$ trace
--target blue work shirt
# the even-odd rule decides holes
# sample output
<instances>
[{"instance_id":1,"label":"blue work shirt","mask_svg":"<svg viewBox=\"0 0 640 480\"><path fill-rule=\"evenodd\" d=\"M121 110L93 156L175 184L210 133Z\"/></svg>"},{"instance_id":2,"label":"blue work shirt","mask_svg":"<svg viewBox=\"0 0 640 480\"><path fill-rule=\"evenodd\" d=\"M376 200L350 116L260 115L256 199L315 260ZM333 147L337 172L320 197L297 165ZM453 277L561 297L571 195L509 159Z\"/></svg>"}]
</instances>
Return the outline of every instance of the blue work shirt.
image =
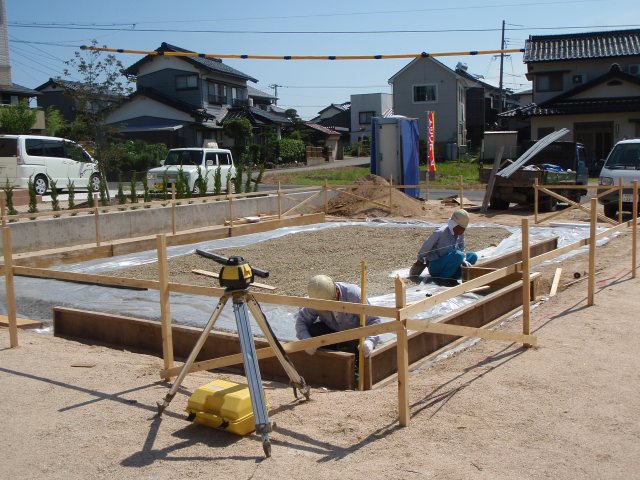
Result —
<instances>
[{"instance_id":1,"label":"blue work shirt","mask_svg":"<svg viewBox=\"0 0 640 480\"><path fill-rule=\"evenodd\" d=\"M417 259L420 262L428 261L430 262L448 254L456 250L464 251L464 233L455 236L451 231L447 224L436 230L427 238L418 252Z\"/></svg>"},{"instance_id":2,"label":"blue work shirt","mask_svg":"<svg viewBox=\"0 0 640 480\"><path fill-rule=\"evenodd\" d=\"M300 309L296 316L296 322L295 326L297 338L301 340L310 338L309 327L318 319L337 332L358 327L360 326L360 316L357 314L342 312L318 311L314 309L305 307ZM357 285L335 282L339 292L339 301L343 301L357 303L361 303L361 289ZM365 322L367 326L381 323L380 317L374 316L367 316ZM371 340L375 346L380 340L378 335L366 337L367 340Z\"/></svg>"}]
</instances>

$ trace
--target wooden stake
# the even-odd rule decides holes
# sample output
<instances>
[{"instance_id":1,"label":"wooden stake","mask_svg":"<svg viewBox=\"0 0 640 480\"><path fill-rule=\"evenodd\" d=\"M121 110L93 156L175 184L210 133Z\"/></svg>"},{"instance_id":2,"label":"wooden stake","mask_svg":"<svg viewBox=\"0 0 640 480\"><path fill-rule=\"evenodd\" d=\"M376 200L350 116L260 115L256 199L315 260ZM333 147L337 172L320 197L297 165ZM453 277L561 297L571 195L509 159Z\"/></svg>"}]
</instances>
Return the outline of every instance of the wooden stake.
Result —
<instances>
[{"instance_id":1,"label":"wooden stake","mask_svg":"<svg viewBox=\"0 0 640 480\"><path fill-rule=\"evenodd\" d=\"M632 225L632 267L631 274L632 278L636 278L637 254L637 227L638 205L638 181L634 179L633 184L633 196Z\"/></svg>"},{"instance_id":2,"label":"wooden stake","mask_svg":"<svg viewBox=\"0 0 640 480\"><path fill-rule=\"evenodd\" d=\"M96 246L100 247L100 226L98 203L98 198L97 194L94 194L94 202L95 208L94 210L95 224Z\"/></svg>"},{"instance_id":3,"label":"wooden stake","mask_svg":"<svg viewBox=\"0 0 640 480\"><path fill-rule=\"evenodd\" d=\"M161 313L161 323L163 358L165 370L172 368L174 363L171 321L170 302L170 295L168 277L168 269L166 247L166 236L161 234L156 236L157 242L157 249L159 282L160 305ZM172 377L168 376L164 378L167 382Z\"/></svg>"},{"instance_id":4,"label":"wooden stake","mask_svg":"<svg viewBox=\"0 0 640 480\"><path fill-rule=\"evenodd\" d=\"M230 236L232 236L231 231L232 233L234 219L234 215L233 206L232 202L233 198L231 195L228 195L228 199L229 215Z\"/></svg>"},{"instance_id":5,"label":"wooden stake","mask_svg":"<svg viewBox=\"0 0 640 480\"><path fill-rule=\"evenodd\" d=\"M460 199L460 208L464 208L464 191L463 176L459 176Z\"/></svg>"},{"instance_id":6,"label":"wooden stake","mask_svg":"<svg viewBox=\"0 0 640 480\"><path fill-rule=\"evenodd\" d=\"M597 205L597 199L593 198L591 200L590 238L589 239L589 261L588 284L588 306L594 305L595 281L595 260L596 238L596 225L597 219L596 215Z\"/></svg>"},{"instance_id":7,"label":"wooden stake","mask_svg":"<svg viewBox=\"0 0 640 480\"><path fill-rule=\"evenodd\" d=\"M556 268L555 274L553 280L549 295L551 297L555 296L557 292L557 290L561 276L562 270L562 268Z\"/></svg>"},{"instance_id":8,"label":"wooden stake","mask_svg":"<svg viewBox=\"0 0 640 480\"><path fill-rule=\"evenodd\" d=\"M281 184L279 180L278 185L277 195L278 201L278 219L281 219L282 215L282 199ZM325 212L326 214L326 209Z\"/></svg>"},{"instance_id":9,"label":"wooden stake","mask_svg":"<svg viewBox=\"0 0 640 480\"><path fill-rule=\"evenodd\" d=\"M408 426L410 417L408 389L408 339L405 326L397 331L397 364L398 386L398 398L399 424L404 427ZM401 309L405 307L406 303L406 286L399 276L396 276L395 283L395 290L396 308ZM400 321L399 313L396 321Z\"/></svg>"},{"instance_id":10,"label":"wooden stake","mask_svg":"<svg viewBox=\"0 0 640 480\"><path fill-rule=\"evenodd\" d=\"M390 178L389 187L389 212L391 212L392 206L392 201L393 183L393 177L391 174Z\"/></svg>"},{"instance_id":11,"label":"wooden stake","mask_svg":"<svg viewBox=\"0 0 640 480\"><path fill-rule=\"evenodd\" d=\"M534 224L538 224L538 205L539 197L538 182L538 178L535 178L534 181Z\"/></svg>"},{"instance_id":12,"label":"wooden stake","mask_svg":"<svg viewBox=\"0 0 640 480\"><path fill-rule=\"evenodd\" d=\"M172 184L172 194L171 192L172 198L171 204L172 224L172 232L174 236L176 233L176 197L175 184Z\"/></svg>"},{"instance_id":13,"label":"wooden stake","mask_svg":"<svg viewBox=\"0 0 640 480\"><path fill-rule=\"evenodd\" d=\"M4 264L5 285L6 289L7 313L10 337L10 347L13 348L18 347L17 321L16 316L16 310L15 293L13 275L12 255L11 234L9 226L3 226L3 242Z\"/></svg>"},{"instance_id":14,"label":"wooden stake","mask_svg":"<svg viewBox=\"0 0 640 480\"><path fill-rule=\"evenodd\" d=\"M523 323L523 335L530 335L530 287L530 256L529 233L529 220L525 218L522 221L522 227L521 231L522 237L522 279ZM524 343L523 347L530 347L530 344Z\"/></svg>"},{"instance_id":15,"label":"wooden stake","mask_svg":"<svg viewBox=\"0 0 640 480\"><path fill-rule=\"evenodd\" d=\"M425 202L428 202L429 200L429 181L430 183L429 175L430 173L427 169L426 174L426 189L425 198Z\"/></svg>"},{"instance_id":16,"label":"wooden stake","mask_svg":"<svg viewBox=\"0 0 640 480\"><path fill-rule=\"evenodd\" d=\"M325 216L328 212L328 181L325 177L324 184L324 210Z\"/></svg>"},{"instance_id":17,"label":"wooden stake","mask_svg":"<svg viewBox=\"0 0 640 480\"><path fill-rule=\"evenodd\" d=\"M618 223L622 223L623 209L623 204L622 200L623 194L623 179L619 177L618 188L619 188L618 193Z\"/></svg>"},{"instance_id":18,"label":"wooden stake","mask_svg":"<svg viewBox=\"0 0 640 480\"><path fill-rule=\"evenodd\" d=\"M0 217L3 228L7 225L6 214L5 192L0 192Z\"/></svg>"},{"instance_id":19,"label":"wooden stake","mask_svg":"<svg viewBox=\"0 0 640 480\"><path fill-rule=\"evenodd\" d=\"M362 391L364 390L364 348L365 337L360 337L359 346L359 390ZM366 263L363 261L361 261L361 304L366 304ZM360 327L364 327L366 324L366 316L363 312L360 315Z\"/></svg>"}]
</instances>

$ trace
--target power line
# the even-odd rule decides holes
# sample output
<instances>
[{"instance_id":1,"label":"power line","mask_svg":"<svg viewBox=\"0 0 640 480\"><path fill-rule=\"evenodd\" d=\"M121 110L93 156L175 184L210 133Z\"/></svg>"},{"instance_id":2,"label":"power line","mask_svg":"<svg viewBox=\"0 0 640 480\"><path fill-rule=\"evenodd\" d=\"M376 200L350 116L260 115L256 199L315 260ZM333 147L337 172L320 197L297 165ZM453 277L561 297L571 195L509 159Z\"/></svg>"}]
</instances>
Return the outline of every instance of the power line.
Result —
<instances>
[{"instance_id":1,"label":"power line","mask_svg":"<svg viewBox=\"0 0 640 480\"><path fill-rule=\"evenodd\" d=\"M69 30L116 31L138 32L145 33L206 33L239 34L308 35L315 35L320 34L324 35L373 34L404 34L427 33L455 33L492 32L501 31L501 28L479 28L400 30L363 30L359 31L331 30L324 31L296 30L285 31L279 30L268 31L264 30L245 30L189 29L170 29L136 28L134 24L133 28L82 26L61 26L49 24L41 24L9 22L9 26L16 28L54 29ZM608 28L628 28L640 26L640 24L621 24L619 25L598 25L576 26L513 27L505 28L505 31L538 30L556 30L579 29Z\"/></svg>"}]
</instances>

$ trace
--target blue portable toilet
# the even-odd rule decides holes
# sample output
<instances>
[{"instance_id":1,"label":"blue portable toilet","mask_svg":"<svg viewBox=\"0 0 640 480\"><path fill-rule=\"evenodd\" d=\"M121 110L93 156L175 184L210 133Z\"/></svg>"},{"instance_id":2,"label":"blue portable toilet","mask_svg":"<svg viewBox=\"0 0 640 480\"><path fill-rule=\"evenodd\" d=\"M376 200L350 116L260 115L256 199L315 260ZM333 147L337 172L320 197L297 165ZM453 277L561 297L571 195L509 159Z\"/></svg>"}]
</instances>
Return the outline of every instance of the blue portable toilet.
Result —
<instances>
[{"instance_id":1,"label":"blue portable toilet","mask_svg":"<svg viewBox=\"0 0 640 480\"><path fill-rule=\"evenodd\" d=\"M417 119L400 116L382 117L374 117L372 121L371 158L371 173L389 180L393 177L394 184L409 185L416 185L416 187L405 188L404 193L415 198L420 197L419 180L419 131Z\"/></svg>"}]
</instances>

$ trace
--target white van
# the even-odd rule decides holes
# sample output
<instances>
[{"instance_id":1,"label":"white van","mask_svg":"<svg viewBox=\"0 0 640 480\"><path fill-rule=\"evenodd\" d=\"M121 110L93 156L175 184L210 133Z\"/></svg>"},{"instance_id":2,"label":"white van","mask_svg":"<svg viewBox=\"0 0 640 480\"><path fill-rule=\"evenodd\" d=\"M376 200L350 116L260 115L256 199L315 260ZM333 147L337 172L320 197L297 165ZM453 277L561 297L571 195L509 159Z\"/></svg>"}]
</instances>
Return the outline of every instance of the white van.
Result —
<instances>
[{"instance_id":1,"label":"white van","mask_svg":"<svg viewBox=\"0 0 640 480\"><path fill-rule=\"evenodd\" d=\"M631 212L633 205L633 189L631 188L634 180L640 181L640 139L631 139L618 142L612 149L604 163L599 175L599 185L606 186L617 186L622 179L624 187L622 194L622 210ZM615 218L618 211L619 203L619 196L617 191L599 198L599 202L603 205L605 215L610 218Z\"/></svg>"},{"instance_id":2,"label":"white van","mask_svg":"<svg viewBox=\"0 0 640 480\"><path fill-rule=\"evenodd\" d=\"M57 189L67 189L69 182L73 182L76 189L87 189L90 181L94 192L100 191L100 176L96 162L81 146L69 140L55 137L28 135L0 135L0 188L4 187L8 179L13 186L26 189L31 176L37 195L44 195L50 188L50 178L57 182Z\"/></svg>"},{"instance_id":3,"label":"white van","mask_svg":"<svg viewBox=\"0 0 640 480\"><path fill-rule=\"evenodd\" d=\"M212 191L214 187L214 174L220 168L222 186L224 190L227 176L233 181L236 174L231 151L226 149L214 148L179 148L169 150L168 154L161 167L150 169L147 174L147 180L151 189L160 190L163 185L163 179L166 179L169 189L177 180L179 171L182 170L188 182L188 188L195 194L206 193L200 191L200 187L197 181L198 176L198 169L200 169L201 175L207 178L207 191Z\"/></svg>"}]
</instances>

